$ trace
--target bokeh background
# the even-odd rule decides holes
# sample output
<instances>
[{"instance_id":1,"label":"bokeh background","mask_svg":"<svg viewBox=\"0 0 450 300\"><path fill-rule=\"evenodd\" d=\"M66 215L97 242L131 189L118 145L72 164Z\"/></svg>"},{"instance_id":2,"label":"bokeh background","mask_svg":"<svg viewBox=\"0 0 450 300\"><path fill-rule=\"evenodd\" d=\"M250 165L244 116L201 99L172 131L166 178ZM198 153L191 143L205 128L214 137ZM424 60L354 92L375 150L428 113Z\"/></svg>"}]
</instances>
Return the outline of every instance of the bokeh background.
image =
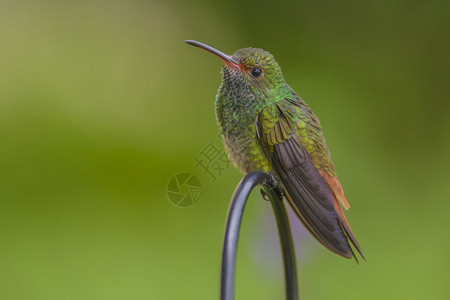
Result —
<instances>
[{"instance_id":1,"label":"bokeh background","mask_svg":"<svg viewBox=\"0 0 450 300\"><path fill-rule=\"evenodd\" d=\"M197 39L228 53L247 46L262 47L275 55L290 85L309 103L321 120L342 183L352 207L347 216L369 261L360 265L327 252L293 223L301 239L298 249L301 294L304 299L450 299L450 187L449 48L450 8L449 1L286 1L282 3L263 1L72 1L0 1L0 299L218 299L221 247L229 198L242 175L231 167L213 182L193 160L218 134L213 103L220 80L221 62L213 56L182 43L186 39ZM283 299L284 293L281 263L270 207L255 191L246 211L239 250L236 299ZM193 172L203 184L202 196L196 205L187 209L176 208L167 198L167 183L179 172Z\"/></svg>"}]
</instances>

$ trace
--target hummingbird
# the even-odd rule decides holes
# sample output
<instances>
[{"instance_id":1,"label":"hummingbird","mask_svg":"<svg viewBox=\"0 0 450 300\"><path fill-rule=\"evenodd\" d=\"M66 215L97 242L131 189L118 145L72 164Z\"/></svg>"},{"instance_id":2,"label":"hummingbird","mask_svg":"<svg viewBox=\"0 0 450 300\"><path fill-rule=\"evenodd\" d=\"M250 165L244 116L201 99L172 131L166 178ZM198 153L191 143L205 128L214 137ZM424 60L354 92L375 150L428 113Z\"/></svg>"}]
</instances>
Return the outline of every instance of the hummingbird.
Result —
<instances>
[{"instance_id":1,"label":"hummingbird","mask_svg":"<svg viewBox=\"0 0 450 300\"><path fill-rule=\"evenodd\" d=\"M287 200L297 216L311 234L324 246L331 251L343 257L358 260L350 244L354 247L365 260L364 254L359 246L341 207L346 209L350 207L338 178L319 120L311 109L285 81L281 69L272 54L259 48L245 48L237 50L234 54L228 55L210 46L194 40L185 40L188 44L201 48L215 55L225 63L221 70L222 80L215 101L215 112L225 149L234 166L245 174L254 171L268 172L276 181L276 188Z\"/></svg>"}]
</instances>

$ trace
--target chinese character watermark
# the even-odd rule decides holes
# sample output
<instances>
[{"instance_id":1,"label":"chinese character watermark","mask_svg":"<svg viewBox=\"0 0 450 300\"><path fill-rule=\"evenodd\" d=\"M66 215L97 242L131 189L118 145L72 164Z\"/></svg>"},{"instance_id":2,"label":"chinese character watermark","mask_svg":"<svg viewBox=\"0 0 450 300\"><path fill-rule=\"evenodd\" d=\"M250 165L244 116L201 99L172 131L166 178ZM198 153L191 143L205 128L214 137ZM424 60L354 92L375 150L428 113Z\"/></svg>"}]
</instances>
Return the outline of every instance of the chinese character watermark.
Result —
<instances>
[{"instance_id":1,"label":"chinese character watermark","mask_svg":"<svg viewBox=\"0 0 450 300\"><path fill-rule=\"evenodd\" d=\"M208 175L213 182L215 182L218 176L221 176L223 171L228 170L230 163L225 152L222 147L217 147L214 140L207 145L200 151L198 156L194 157L194 159L196 162L196 166L200 167L203 171L203 175Z\"/></svg>"},{"instance_id":2,"label":"chinese character watermark","mask_svg":"<svg viewBox=\"0 0 450 300\"><path fill-rule=\"evenodd\" d=\"M193 158L195 162L195 166L201 168L203 172L203 176L209 177L212 182L216 182L217 178L221 176L223 172L229 169L230 163L221 142L220 135L216 139L212 140ZM175 206L185 208L193 206L199 199L201 195L202 189L200 180L194 175L190 173L181 173L171 178L167 191L169 199Z\"/></svg>"}]
</instances>

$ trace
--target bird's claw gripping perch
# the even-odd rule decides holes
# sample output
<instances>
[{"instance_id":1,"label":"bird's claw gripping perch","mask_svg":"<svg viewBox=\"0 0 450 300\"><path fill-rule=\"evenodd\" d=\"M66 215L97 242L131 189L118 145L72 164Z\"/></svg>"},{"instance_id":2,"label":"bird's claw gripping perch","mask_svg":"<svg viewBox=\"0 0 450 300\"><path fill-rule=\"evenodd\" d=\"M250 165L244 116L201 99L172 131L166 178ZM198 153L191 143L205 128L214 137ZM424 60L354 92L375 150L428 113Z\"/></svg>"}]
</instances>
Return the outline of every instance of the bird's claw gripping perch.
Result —
<instances>
[{"instance_id":1,"label":"bird's claw gripping perch","mask_svg":"<svg viewBox=\"0 0 450 300\"><path fill-rule=\"evenodd\" d=\"M274 177L272 173L270 173L271 179L272 179L272 183L270 187L272 190L276 188L278 186L278 182L275 177Z\"/></svg>"},{"instance_id":2,"label":"bird's claw gripping perch","mask_svg":"<svg viewBox=\"0 0 450 300\"><path fill-rule=\"evenodd\" d=\"M268 187L275 192L275 193L280 199L284 196L283 195L281 191L278 187L278 182L275 178L272 173L269 173L271 177L271 182L266 181L265 180L261 186L261 193L264 199L264 200L269 201L271 201L270 200L266 192L264 191L263 186L264 185L268 183Z\"/></svg>"}]
</instances>

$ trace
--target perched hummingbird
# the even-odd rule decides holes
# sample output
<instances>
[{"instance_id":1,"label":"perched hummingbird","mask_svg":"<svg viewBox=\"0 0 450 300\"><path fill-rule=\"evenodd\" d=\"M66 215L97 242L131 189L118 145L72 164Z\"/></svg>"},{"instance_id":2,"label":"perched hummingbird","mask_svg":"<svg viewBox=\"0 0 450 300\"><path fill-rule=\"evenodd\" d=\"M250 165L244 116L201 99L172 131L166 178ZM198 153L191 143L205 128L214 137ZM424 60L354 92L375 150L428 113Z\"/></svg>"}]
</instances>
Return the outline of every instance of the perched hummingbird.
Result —
<instances>
[{"instance_id":1,"label":"perched hummingbird","mask_svg":"<svg viewBox=\"0 0 450 300\"><path fill-rule=\"evenodd\" d=\"M261 49L253 48L239 49L231 56L202 43L191 40L185 40L188 44L201 48L215 55L225 62L222 71L222 81L215 100L216 117L221 130L221 136L227 152L234 165L245 174L256 170L270 173L276 179L280 193L284 195L299 218L312 235L324 246L333 252L347 258L356 257L349 243L349 240L360 254L365 259L340 205L346 209L350 207L337 176L318 118L307 105L285 81L279 66L271 54Z\"/></svg>"}]
</instances>

